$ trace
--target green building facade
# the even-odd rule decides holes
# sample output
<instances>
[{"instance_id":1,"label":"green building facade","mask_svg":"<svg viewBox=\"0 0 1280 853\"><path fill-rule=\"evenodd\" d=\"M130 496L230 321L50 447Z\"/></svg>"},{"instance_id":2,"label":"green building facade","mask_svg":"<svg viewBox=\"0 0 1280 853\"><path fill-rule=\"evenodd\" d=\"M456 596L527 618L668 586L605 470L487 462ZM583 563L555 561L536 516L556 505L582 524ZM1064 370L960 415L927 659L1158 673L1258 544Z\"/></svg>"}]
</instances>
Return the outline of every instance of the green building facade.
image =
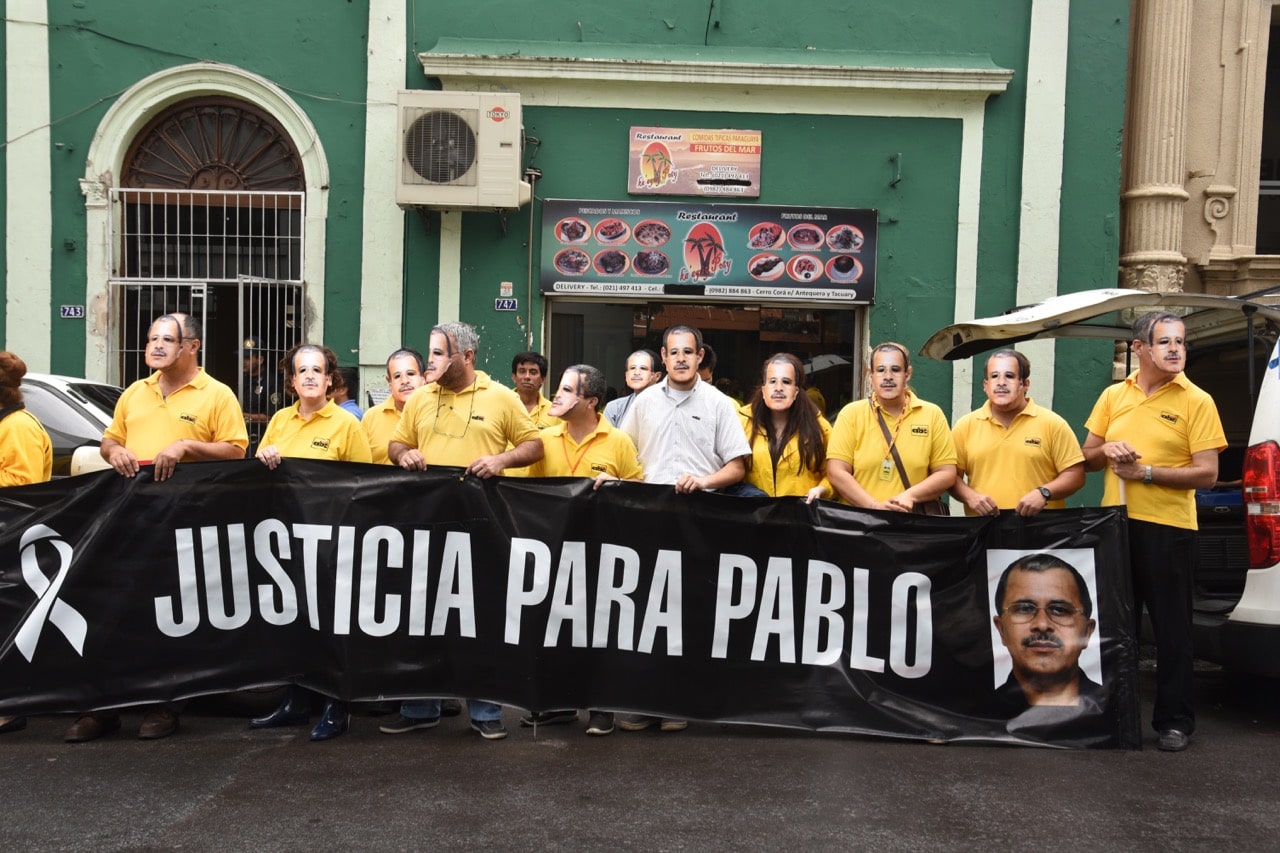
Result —
<instances>
[{"instance_id":1,"label":"green building facade","mask_svg":"<svg viewBox=\"0 0 1280 853\"><path fill-rule=\"evenodd\" d=\"M512 354L530 348L549 356L552 375L577 360L597 364L620 389L624 357L673 321L693 322L720 353L717 374L749 393L764 355L786 349L809 361L830 410L859 393L861 356L870 343L896 339L915 351L937 327L1067 292L1111 285L1116 281L1121 140L1129 21L1125 9L1105 0L957 0L948 4L814 0L799 7L748 0L657 0L643 8L604 2L286 0L270 3L109 0L8 0L6 10L3 171L4 343L35 369L125 382L137 376L140 328L163 310L194 310L206 324L205 359L211 373L236 383L240 340L251 335L278 349L302 339L324 342L361 371L364 390L378 389L387 353L402 345L425 347L433 323L461 319L480 332L479 365L505 383ZM858 294L793 296L800 282L766 283L746 274L755 254L735 244L737 292L715 295L680 286L544 292L557 272L556 222L545 216L549 201L620 212L629 229L654 210L706 212L708 204L731 205L747 223L760 211L858 211L870 218L867 269ZM397 184L404 181L401 91L474 94L480 119L504 120L518 150L499 183L530 183L531 202L499 211L482 202L397 205ZM636 127L690 134L742 130L759 139L732 167L753 171L747 191L730 195L648 194L634 185ZM1110 344L1037 342L1026 347L1034 362L1033 395L1079 425L1110 372ZM981 395L973 364L915 361L916 390L958 417ZM682 219L674 218L668 256L671 277L681 265ZM519 114L493 107L495 96L517 96ZM821 263L840 250L819 245ZM610 249L589 239L590 256ZM645 245L628 247L629 265Z\"/></svg>"}]
</instances>

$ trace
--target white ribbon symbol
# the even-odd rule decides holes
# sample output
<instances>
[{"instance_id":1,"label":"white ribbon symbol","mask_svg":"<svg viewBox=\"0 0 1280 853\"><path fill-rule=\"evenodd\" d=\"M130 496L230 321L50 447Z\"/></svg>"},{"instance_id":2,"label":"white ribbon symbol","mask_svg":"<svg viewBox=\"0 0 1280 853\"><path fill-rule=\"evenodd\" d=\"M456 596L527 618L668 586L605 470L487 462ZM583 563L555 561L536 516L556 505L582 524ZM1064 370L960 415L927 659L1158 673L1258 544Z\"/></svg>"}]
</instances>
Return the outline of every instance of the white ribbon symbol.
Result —
<instances>
[{"instance_id":1,"label":"white ribbon symbol","mask_svg":"<svg viewBox=\"0 0 1280 853\"><path fill-rule=\"evenodd\" d=\"M22 571L24 579L39 599L17 633L14 643L27 660L31 662L45 622L49 622L59 629L81 657L87 632L87 622L79 612L58 598L59 591L71 564L72 548L52 529L44 525L36 525L26 530L20 541ZM60 567L51 583L38 564L35 543L48 538L60 558Z\"/></svg>"}]
</instances>

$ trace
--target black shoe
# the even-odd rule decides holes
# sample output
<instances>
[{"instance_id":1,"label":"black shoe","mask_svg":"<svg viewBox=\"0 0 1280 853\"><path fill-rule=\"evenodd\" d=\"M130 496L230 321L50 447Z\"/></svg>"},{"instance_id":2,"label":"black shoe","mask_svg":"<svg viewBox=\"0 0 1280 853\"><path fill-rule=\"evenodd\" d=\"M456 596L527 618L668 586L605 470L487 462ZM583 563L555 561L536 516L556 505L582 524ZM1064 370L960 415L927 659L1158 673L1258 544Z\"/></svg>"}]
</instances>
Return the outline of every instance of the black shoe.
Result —
<instances>
[{"instance_id":1,"label":"black shoe","mask_svg":"<svg viewBox=\"0 0 1280 853\"><path fill-rule=\"evenodd\" d=\"M251 719L249 723L251 728L256 729L289 726L300 726L308 723L310 714L310 697L303 689L290 685L286 690L284 697L279 705L269 714Z\"/></svg>"},{"instance_id":2,"label":"black shoe","mask_svg":"<svg viewBox=\"0 0 1280 853\"><path fill-rule=\"evenodd\" d=\"M350 723L350 715L346 703L333 700L328 700L325 704L320 719L310 732L310 741L324 741L342 735L348 731Z\"/></svg>"},{"instance_id":3,"label":"black shoe","mask_svg":"<svg viewBox=\"0 0 1280 853\"><path fill-rule=\"evenodd\" d=\"M379 726L379 732L387 734L399 734L428 729L436 727L439 723L441 717L417 718L410 718L398 714L395 719Z\"/></svg>"},{"instance_id":4,"label":"black shoe","mask_svg":"<svg viewBox=\"0 0 1280 853\"><path fill-rule=\"evenodd\" d=\"M600 736L611 734L614 730L614 714L609 712L593 711L590 715L588 725L586 729L586 734Z\"/></svg>"},{"instance_id":5,"label":"black shoe","mask_svg":"<svg viewBox=\"0 0 1280 853\"><path fill-rule=\"evenodd\" d=\"M1190 736L1178 729L1167 729L1159 733L1158 749L1161 751L1175 752L1185 750L1189 744Z\"/></svg>"},{"instance_id":6,"label":"black shoe","mask_svg":"<svg viewBox=\"0 0 1280 853\"><path fill-rule=\"evenodd\" d=\"M461 714L462 704L458 699L443 699L441 702L441 716L448 717L457 716Z\"/></svg>"},{"instance_id":7,"label":"black shoe","mask_svg":"<svg viewBox=\"0 0 1280 853\"><path fill-rule=\"evenodd\" d=\"M661 722L661 718L653 716L634 714L632 715L625 715L618 721L618 727L625 731L643 731Z\"/></svg>"},{"instance_id":8,"label":"black shoe","mask_svg":"<svg viewBox=\"0 0 1280 853\"><path fill-rule=\"evenodd\" d=\"M520 725L524 727L574 723L578 718L578 710L556 710L539 712L527 715L521 718Z\"/></svg>"},{"instance_id":9,"label":"black shoe","mask_svg":"<svg viewBox=\"0 0 1280 853\"><path fill-rule=\"evenodd\" d=\"M481 737L487 740L494 740L506 738L508 733L504 725L500 719L493 720L484 720L480 721L472 720L470 725L473 730L480 734Z\"/></svg>"},{"instance_id":10,"label":"black shoe","mask_svg":"<svg viewBox=\"0 0 1280 853\"><path fill-rule=\"evenodd\" d=\"M0 722L0 734L18 731L26 728L28 719L24 716L14 716L12 717L0 717L3 722Z\"/></svg>"}]
</instances>

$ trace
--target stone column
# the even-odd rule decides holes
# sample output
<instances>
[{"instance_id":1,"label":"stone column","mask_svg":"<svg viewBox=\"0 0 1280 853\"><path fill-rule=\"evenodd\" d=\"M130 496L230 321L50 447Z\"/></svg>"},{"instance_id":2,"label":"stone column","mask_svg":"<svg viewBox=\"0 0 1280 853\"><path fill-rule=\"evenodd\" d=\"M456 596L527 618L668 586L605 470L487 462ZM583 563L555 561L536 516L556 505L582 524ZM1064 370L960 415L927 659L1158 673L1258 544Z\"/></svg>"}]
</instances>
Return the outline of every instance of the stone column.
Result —
<instances>
[{"instance_id":1,"label":"stone column","mask_svg":"<svg viewBox=\"0 0 1280 853\"><path fill-rule=\"evenodd\" d=\"M1170 292L1182 292L1187 260L1181 251L1184 212L1187 199L1184 149L1188 91L1191 0L1131 0L1131 66L1125 142L1125 185L1122 197L1124 226L1120 251L1120 282L1123 287Z\"/></svg>"}]
</instances>

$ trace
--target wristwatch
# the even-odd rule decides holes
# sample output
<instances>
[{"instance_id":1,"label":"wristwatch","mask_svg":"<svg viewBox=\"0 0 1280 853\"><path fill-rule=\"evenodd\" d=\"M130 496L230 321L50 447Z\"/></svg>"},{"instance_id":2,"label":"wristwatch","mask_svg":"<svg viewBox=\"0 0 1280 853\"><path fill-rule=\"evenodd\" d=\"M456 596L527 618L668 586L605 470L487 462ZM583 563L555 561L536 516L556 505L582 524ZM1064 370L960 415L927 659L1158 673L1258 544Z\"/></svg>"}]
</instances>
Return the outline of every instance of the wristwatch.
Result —
<instances>
[{"instance_id":1,"label":"wristwatch","mask_svg":"<svg viewBox=\"0 0 1280 853\"><path fill-rule=\"evenodd\" d=\"M1153 466L1149 465L1145 465L1144 474L1142 482L1147 485L1152 485Z\"/></svg>"},{"instance_id":2,"label":"wristwatch","mask_svg":"<svg viewBox=\"0 0 1280 853\"><path fill-rule=\"evenodd\" d=\"M1046 501L1052 500L1052 493L1050 489L1046 486L1039 486L1038 489L1039 493L1043 496Z\"/></svg>"}]
</instances>

